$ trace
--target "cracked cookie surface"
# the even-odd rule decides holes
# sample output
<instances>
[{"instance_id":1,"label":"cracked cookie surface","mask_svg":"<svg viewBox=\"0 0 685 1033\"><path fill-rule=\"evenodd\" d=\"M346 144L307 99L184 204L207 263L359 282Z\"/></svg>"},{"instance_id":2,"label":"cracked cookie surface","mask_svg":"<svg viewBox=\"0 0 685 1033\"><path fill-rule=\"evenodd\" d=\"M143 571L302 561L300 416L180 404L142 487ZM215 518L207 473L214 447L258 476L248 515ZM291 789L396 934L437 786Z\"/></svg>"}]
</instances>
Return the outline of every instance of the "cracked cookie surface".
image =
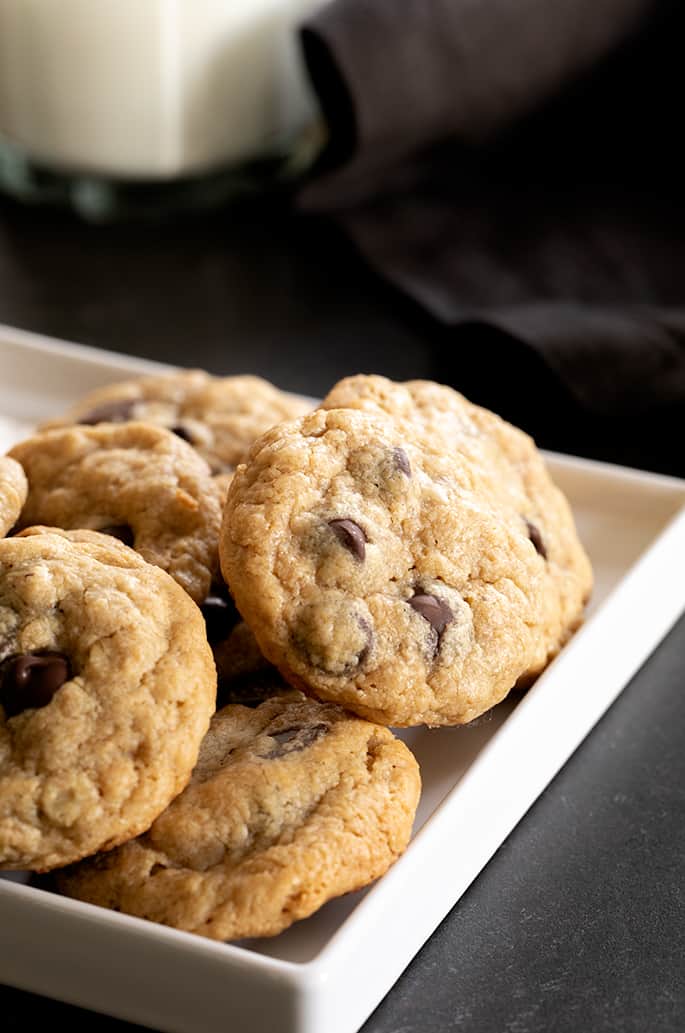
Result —
<instances>
[{"instance_id":1,"label":"cracked cookie surface","mask_svg":"<svg viewBox=\"0 0 685 1033\"><path fill-rule=\"evenodd\" d=\"M321 405L325 408L350 408L389 415L409 436L417 436L431 447L440 447L445 454L468 459L479 472L479 491L501 509L514 530L523 526L534 547L543 560L543 595L544 615L538 652L521 679L524 684L540 672L555 655L582 621L585 605L592 589L592 571L588 557L578 536L569 503L550 476L543 457L530 436L492 412L474 404L452 388L429 381L418 380L399 384L378 375L358 375L344 379L334 386Z\"/></svg>"},{"instance_id":2,"label":"cracked cookie surface","mask_svg":"<svg viewBox=\"0 0 685 1033\"><path fill-rule=\"evenodd\" d=\"M72 896L215 939L226 940L275 935L299 919L305 918L334 896L358 889L383 874L408 845L420 790L419 768L409 749L386 729L358 719L333 705L276 698L252 709L230 704L214 716L189 785L143 836L111 852L57 873L58 889Z\"/></svg>"},{"instance_id":3,"label":"cracked cookie surface","mask_svg":"<svg viewBox=\"0 0 685 1033\"><path fill-rule=\"evenodd\" d=\"M20 519L20 527L42 524L69 529L83 528L103 531L132 546L145 560L166 570L198 603L205 599L217 571L221 500L206 463L189 444L162 428L138 422L119 425L75 426L40 433L16 445L9 453L22 464L29 483L29 494Z\"/></svg>"},{"instance_id":4,"label":"cracked cookie surface","mask_svg":"<svg viewBox=\"0 0 685 1033\"><path fill-rule=\"evenodd\" d=\"M61 532L37 527L0 542L0 868L45 871L114 846L145 830L187 783L215 705L216 676L199 609L169 576L111 537L88 531Z\"/></svg>"},{"instance_id":5,"label":"cracked cookie surface","mask_svg":"<svg viewBox=\"0 0 685 1033\"><path fill-rule=\"evenodd\" d=\"M45 424L46 428L75 423L123 422L132 420L158 424L172 431L195 447L206 460L215 474L228 474L243 458L253 441L266 430L280 421L297 417L310 409L312 404L281 391L265 379L249 375L217 377L200 370L184 370L131 379L95 390L79 401L62 418Z\"/></svg>"},{"instance_id":6,"label":"cracked cookie surface","mask_svg":"<svg viewBox=\"0 0 685 1033\"><path fill-rule=\"evenodd\" d=\"M349 409L321 410L271 430L254 444L247 464L237 470L227 496L220 547L222 571L238 607L267 659L281 670L288 682L319 698L332 700L371 720L395 726L467 723L501 700L536 660L544 621L543 560L531 542L524 522L511 523L483 490L478 463L446 454L440 442L430 443L383 415Z\"/></svg>"},{"instance_id":7,"label":"cracked cookie surface","mask_svg":"<svg viewBox=\"0 0 685 1033\"><path fill-rule=\"evenodd\" d=\"M28 486L25 474L20 464L8 456L0 456L0 537L4 537L13 527L18 519L28 491Z\"/></svg>"}]
</instances>

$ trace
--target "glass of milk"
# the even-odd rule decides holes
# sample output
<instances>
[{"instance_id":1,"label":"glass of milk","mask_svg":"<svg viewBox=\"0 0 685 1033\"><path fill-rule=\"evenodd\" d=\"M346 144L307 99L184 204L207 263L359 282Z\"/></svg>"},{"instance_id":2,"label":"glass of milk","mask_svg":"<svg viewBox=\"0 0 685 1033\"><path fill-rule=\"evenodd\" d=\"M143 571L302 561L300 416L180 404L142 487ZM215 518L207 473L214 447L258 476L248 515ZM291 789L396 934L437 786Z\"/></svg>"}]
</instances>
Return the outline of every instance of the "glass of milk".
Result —
<instances>
[{"instance_id":1,"label":"glass of milk","mask_svg":"<svg viewBox=\"0 0 685 1033\"><path fill-rule=\"evenodd\" d=\"M210 203L272 176L278 178L305 164L316 147L317 112L297 45L297 26L303 18L328 0L0 0L0 187L28 199L68 201L88 217L107 218L122 208Z\"/></svg>"}]
</instances>

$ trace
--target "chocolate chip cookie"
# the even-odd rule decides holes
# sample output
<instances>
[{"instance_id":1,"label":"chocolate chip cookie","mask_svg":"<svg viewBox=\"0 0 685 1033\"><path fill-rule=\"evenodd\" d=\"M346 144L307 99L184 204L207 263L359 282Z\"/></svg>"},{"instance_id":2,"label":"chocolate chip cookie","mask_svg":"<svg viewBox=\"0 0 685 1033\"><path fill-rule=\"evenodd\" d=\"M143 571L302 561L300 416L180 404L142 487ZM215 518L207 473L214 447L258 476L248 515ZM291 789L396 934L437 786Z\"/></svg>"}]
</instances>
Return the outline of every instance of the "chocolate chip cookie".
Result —
<instances>
[{"instance_id":1,"label":"chocolate chip cookie","mask_svg":"<svg viewBox=\"0 0 685 1033\"><path fill-rule=\"evenodd\" d=\"M288 682L319 698L335 701L366 718L391 725L467 723L502 699L538 658L545 619L545 561L532 542L524 519L513 522L483 489L481 470L471 458L445 454L441 441L433 444L386 416L349 409L321 410L271 429L252 448L247 465L239 467L232 482L224 512L220 550L222 571L237 605L267 659L281 670Z\"/></svg>"},{"instance_id":2,"label":"chocolate chip cookie","mask_svg":"<svg viewBox=\"0 0 685 1033\"><path fill-rule=\"evenodd\" d=\"M29 483L29 494L20 519L20 527L41 524L69 529L84 528L103 531L135 548L148 562L164 568L198 603L204 600L218 571L218 538L221 516L220 497L206 463L188 443L161 427L137 422L119 425L75 426L42 432L16 445L9 453L22 464Z\"/></svg>"},{"instance_id":3,"label":"chocolate chip cookie","mask_svg":"<svg viewBox=\"0 0 685 1033\"><path fill-rule=\"evenodd\" d=\"M169 576L112 537L87 531L63 532L38 527L0 542L0 868L45 871L115 846L143 832L188 782L215 704L216 676L199 609Z\"/></svg>"},{"instance_id":4,"label":"chocolate chip cookie","mask_svg":"<svg viewBox=\"0 0 685 1033\"><path fill-rule=\"evenodd\" d=\"M95 390L77 403L59 420L45 424L46 428L75 423L94 425L103 422L139 421L157 424L169 429L195 447L206 460L215 474L228 473L241 461L252 442L262 433L276 423L299 416L311 408L310 404L281 391L264 379L254 376L215 377L201 370L184 370L123 381Z\"/></svg>"},{"instance_id":5,"label":"chocolate chip cookie","mask_svg":"<svg viewBox=\"0 0 685 1033\"><path fill-rule=\"evenodd\" d=\"M545 667L582 621L584 608L592 588L592 573L589 560L577 534L569 502L551 479L542 456L529 436L490 411L475 405L452 388L428 381L393 382L384 377L359 375L346 378L335 385L322 404L324 408L351 408L390 416L405 434L416 436L460 461L465 456L479 473L479 494L490 499L508 521L513 530L523 529L543 561L543 602L545 611L538 652L521 681L529 681Z\"/></svg>"},{"instance_id":6,"label":"chocolate chip cookie","mask_svg":"<svg viewBox=\"0 0 685 1033\"><path fill-rule=\"evenodd\" d=\"M215 714L189 785L143 836L112 851L56 874L58 889L71 896L218 940L275 935L299 919L306 918L332 897L360 888L383 874L407 846L420 791L419 769L410 751L386 729L355 718L334 705L273 699L253 709L231 704Z\"/></svg>"},{"instance_id":7,"label":"chocolate chip cookie","mask_svg":"<svg viewBox=\"0 0 685 1033\"><path fill-rule=\"evenodd\" d=\"M27 496L28 486L25 474L19 463L7 456L0 456L0 537L4 537L13 527L18 519Z\"/></svg>"}]
</instances>

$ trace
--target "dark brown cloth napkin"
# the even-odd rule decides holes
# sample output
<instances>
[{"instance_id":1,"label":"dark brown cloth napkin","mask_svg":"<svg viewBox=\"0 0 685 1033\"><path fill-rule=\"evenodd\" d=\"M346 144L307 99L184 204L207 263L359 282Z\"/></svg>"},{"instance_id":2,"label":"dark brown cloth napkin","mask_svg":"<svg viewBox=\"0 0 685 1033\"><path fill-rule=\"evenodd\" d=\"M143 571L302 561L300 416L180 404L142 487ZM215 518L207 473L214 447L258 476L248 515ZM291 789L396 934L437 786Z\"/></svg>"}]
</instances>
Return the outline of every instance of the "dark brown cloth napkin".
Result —
<instances>
[{"instance_id":1,"label":"dark brown cloth napkin","mask_svg":"<svg viewBox=\"0 0 685 1033\"><path fill-rule=\"evenodd\" d=\"M297 199L301 212L327 213L338 221L374 269L445 327L435 354L436 375L520 423L546 445L685 474L680 444L685 413L685 213L681 149L685 5L656 0L334 0L303 27L304 55L329 128L330 144Z\"/></svg>"}]
</instances>

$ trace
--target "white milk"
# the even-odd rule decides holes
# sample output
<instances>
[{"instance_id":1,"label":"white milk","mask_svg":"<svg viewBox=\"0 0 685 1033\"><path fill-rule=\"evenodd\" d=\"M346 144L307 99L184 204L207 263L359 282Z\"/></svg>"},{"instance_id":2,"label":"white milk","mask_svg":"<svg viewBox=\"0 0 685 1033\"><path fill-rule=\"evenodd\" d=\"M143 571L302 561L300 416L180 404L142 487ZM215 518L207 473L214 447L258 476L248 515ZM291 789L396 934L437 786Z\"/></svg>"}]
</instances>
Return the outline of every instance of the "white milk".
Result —
<instances>
[{"instance_id":1,"label":"white milk","mask_svg":"<svg viewBox=\"0 0 685 1033\"><path fill-rule=\"evenodd\" d=\"M28 156L55 169L87 171L124 178L167 178L213 170L277 151L314 117L314 104L298 52L295 29L300 19L327 0L0 0L0 132Z\"/></svg>"}]
</instances>

